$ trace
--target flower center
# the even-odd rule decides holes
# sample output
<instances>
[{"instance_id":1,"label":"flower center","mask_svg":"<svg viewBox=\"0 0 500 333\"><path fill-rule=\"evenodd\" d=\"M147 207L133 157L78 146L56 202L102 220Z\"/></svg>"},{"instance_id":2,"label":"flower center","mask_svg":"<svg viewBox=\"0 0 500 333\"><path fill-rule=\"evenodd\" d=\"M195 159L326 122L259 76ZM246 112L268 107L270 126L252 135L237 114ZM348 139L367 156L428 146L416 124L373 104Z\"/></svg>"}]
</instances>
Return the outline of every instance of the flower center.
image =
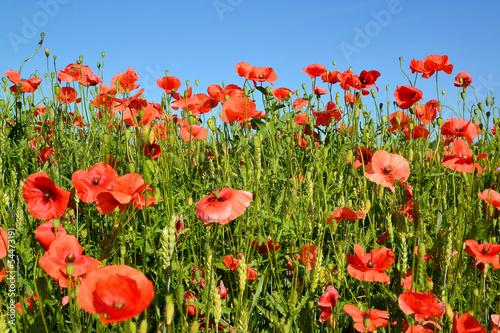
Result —
<instances>
[{"instance_id":1,"label":"flower center","mask_svg":"<svg viewBox=\"0 0 500 333\"><path fill-rule=\"evenodd\" d=\"M65 259L65 261L66 263L73 262L75 258L71 253L70 255L68 255Z\"/></svg>"},{"instance_id":2,"label":"flower center","mask_svg":"<svg viewBox=\"0 0 500 333\"><path fill-rule=\"evenodd\" d=\"M95 178L92 182L93 185L99 185L99 179L97 178Z\"/></svg>"},{"instance_id":3,"label":"flower center","mask_svg":"<svg viewBox=\"0 0 500 333\"><path fill-rule=\"evenodd\" d=\"M369 262L365 265L369 268L373 268L375 264L375 263L371 261L367 261Z\"/></svg>"},{"instance_id":4,"label":"flower center","mask_svg":"<svg viewBox=\"0 0 500 333\"><path fill-rule=\"evenodd\" d=\"M118 309L122 309L126 308L126 303L116 302L113 305L113 307Z\"/></svg>"},{"instance_id":5,"label":"flower center","mask_svg":"<svg viewBox=\"0 0 500 333\"><path fill-rule=\"evenodd\" d=\"M52 195L51 196L51 192L48 191L44 193L44 197L45 201L49 201Z\"/></svg>"},{"instance_id":6,"label":"flower center","mask_svg":"<svg viewBox=\"0 0 500 333\"><path fill-rule=\"evenodd\" d=\"M482 250L483 255L484 254L488 254L489 250L489 248L488 247L484 247Z\"/></svg>"},{"instance_id":7,"label":"flower center","mask_svg":"<svg viewBox=\"0 0 500 333\"><path fill-rule=\"evenodd\" d=\"M389 175L391 172L392 171L390 167L382 167L382 170L385 175Z\"/></svg>"}]
</instances>

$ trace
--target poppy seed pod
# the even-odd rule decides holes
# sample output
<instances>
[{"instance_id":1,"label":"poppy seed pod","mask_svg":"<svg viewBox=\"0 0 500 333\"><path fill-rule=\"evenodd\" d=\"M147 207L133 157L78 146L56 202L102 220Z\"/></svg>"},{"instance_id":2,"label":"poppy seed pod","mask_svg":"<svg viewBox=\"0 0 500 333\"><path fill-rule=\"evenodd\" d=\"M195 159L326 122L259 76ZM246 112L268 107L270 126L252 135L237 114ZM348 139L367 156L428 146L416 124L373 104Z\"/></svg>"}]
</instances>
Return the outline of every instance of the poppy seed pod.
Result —
<instances>
[{"instance_id":1,"label":"poppy seed pod","mask_svg":"<svg viewBox=\"0 0 500 333\"><path fill-rule=\"evenodd\" d=\"M478 104L479 109L482 111L484 111L483 105L480 101Z\"/></svg>"},{"instance_id":2,"label":"poppy seed pod","mask_svg":"<svg viewBox=\"0 0 500 333\"><path fill-rule=\"evenodd\" d=\"M486 106L490 106L491 102L490 98L488 96L486 99Z\"/></svg>"}]
</instances>

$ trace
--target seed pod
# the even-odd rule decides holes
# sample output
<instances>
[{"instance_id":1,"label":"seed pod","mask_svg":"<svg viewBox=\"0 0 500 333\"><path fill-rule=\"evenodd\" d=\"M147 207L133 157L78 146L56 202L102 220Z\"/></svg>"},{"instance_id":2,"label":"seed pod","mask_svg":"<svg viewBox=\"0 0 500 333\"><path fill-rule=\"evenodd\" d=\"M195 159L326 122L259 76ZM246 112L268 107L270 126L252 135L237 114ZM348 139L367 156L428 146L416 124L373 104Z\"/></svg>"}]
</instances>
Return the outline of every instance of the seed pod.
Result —
<instances>
[{"instance_id":1,"label":"seed pod","mask_svg":"<svg viewBox=\"0 0 500 333\"><path fill-rule=\"evenodd\" d=\"M491 101L489 97L487 97L486 100L486 106L490 106L491 105Z\"/></svg>"}]
</instances>

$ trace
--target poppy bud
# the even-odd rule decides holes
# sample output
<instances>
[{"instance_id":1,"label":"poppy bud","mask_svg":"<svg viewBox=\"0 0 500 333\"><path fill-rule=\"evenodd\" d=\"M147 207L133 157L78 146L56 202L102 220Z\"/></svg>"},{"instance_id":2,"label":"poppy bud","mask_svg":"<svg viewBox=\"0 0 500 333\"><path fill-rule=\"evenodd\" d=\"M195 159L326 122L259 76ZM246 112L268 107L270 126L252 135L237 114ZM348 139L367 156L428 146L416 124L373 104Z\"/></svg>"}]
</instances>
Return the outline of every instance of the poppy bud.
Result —
<instances>
[{"instance_id":1,"label":"poppy bud","mask_svg":"<svg viewBox=\"0 0 500 333\"><path fill-rule=\"evenodd\" d=\"M71 277L73 273L74 268L73 263L74 262L68 262L66 265L66 270L68 277Z\"/></svg>"},{"instance_id":2,"label":"poppy bud","mask_svg":"<svg viewBox=\"0 0 500 333\"><path fill-rule=\"evenodd\" d=\"M307 85L304 83L303 82L302 87L305 93L307 91L306 87L307 89Z\"/></svg>"},{"instance_id":3,"label":"poppy bud","mask_svg":"<svg viewBox=\"0 0 500 333\"><path fill-rule=\"evenodd\" d=\"M359 118L360 112L359 108L356 108L354 114L354 118Z\"/></svg>"},{"instance_id":4,"label":"poppy bud","mask_svg":"<svg viewBox=\"0 0 500 333\"><path fill-rule=\"evenodd\" d=\"M491 102L490 98L488 96L486 99L486 106L490 106Z\"/></svg>"},{"instance_id":5,"label":"poppy bud","mask_svg":"<svg viewBox=\"0 0 500 333\"><path fill-rule=\"evenodd\" d=\"M479 296L479 292L478 288L473 288L473 290L472 291L474 296L477 297Z\"/></svg>"},{"instance_id":6,"label":"poppy bud","mask_svg":"<svg viewBox=\"0 0 500 333\"><path fill-rule=\"evenodd\" d=\"M478 106L481 111L485 111L484 110L483 106L481 102L480 103L479 101Z\"/></svg>"},{"instance_id":7,"label":"poppy bud","mask_svg":"<svg viewBox=\"0 0 500 333\"><path fill-rule=\"evenodd\" d=\"M194 321L190 328L189 332L192 333L198 333L199 329L199 325L198 321Z\"/></svg>"},{"instance_id":8,"label":"poppy bud","mask_svg":"<svg viewBox=\"0 0 500 333\"><path fill-rule=\"evenodd\" d=\"M125 132L125 137L128 141L129 140L131 136L131 132L130 129L126 129Z\"/></svg>"},{"instance_id":9,"label":"poppy bud","mask_svg":"<svg viewBox=\"0 0 500 333\"><path fill-rule=\"evenodd\" d=\"M346 155L346 163L351 163L353 158L353 152L350 150L349 150Z\"/></svg>"},{"instance_id":10,"label":"poppy bud","mask_svg":"<svg viewBox=\"0 0 500 333\"><path fill-rule=\"evenodd\" d=\"M370 325L370 319L369 317L365 317L363 320L363 324L365 328L368 328Z\"/></svg>"},{"instance_id":11,"label":"poppy bud","mask_svg":"<svg viewBox=\"0 0 500 333\"><path fill-rule=\"evenodd\" d=\"M486 113L486 117L489 118L491 116L491 112L487 111Z\"/></svg>"},{"instance_id":12,"label":"poppy bud","mask_svg":"<svg viewBox=\"0 0 500 333\"><path fill-rule=\"evenodd\" d=\"M93 104L89 104L89 111L93 112L94 110L95 109Z\"/></svg>"},{"instance_id":13,"label":"poppy bud","mask_svg":"<svg viewBox=\"0 0 500 333\"><path fill-rule=\"evenodd\" d=\"M413 149L410 148L409 150L408 157L408 161L412 162L410 161L412 161L414 156L414 152Z\"/></svg>"},{"instance_id":14,"label":"poppy bud","mask_svg":"<svg viewBox=\"0 0 500 333\"><path fill-rule=\"evenodd\" d=\"M434 285L432 281L431 279L431 281L427 281L426 286L426 290L430 290L429 291L433 289Z\"/></svg>"},{"instance_id":15,"label":"poppy bud","mask_svg":"<svg viewBox=\"0 0 500 333\"><path fill-rule=\"evenodd\" d=\"M381 197L383 196L384 192L384 187L381 185L379 185L379 189L378 196Z\"/></svg>"},{"instance_id":16,"label":"poppy bud","mask_svg":"<svg viewBox=\"0 0 500 333\"><path fill-rule=\"evenodd\" d=\"M424 260L424 259L426 255L426 247L425 243L420 243L418 247L418 255L419 259Z\"/></svg>"},{"instance_id":17,"label":"poppy bud","mask_svg":"<svg viewBox=\"0 0 500 333\"><path fill-rule=\"evenodd\" d=\"M291 137L287 136L285 139L286 144L289 145L291 144Z\"/></svg>"},{"instance_id":18,"label":"poppy bud","mask_svg":"<svg viewBox=\"0 0 500 333\"><path fill-rule=\"evenodd\" d=\"M442 125L443 121L441 117L440 117L438 118L437 119L437 123L440 127Z\"/></svg>"},{"instance_id":19,"label":"poppy bud","mask_svg":"<svg viewBox=\"0 0 500 333\"><path fill-rule=\"evenodd\" d=\"M363 211L366 215L367 214L371 208L371 202L368 198L365 202L365 203Z\"/></svg>"},{"instance_id":20,"label":"poppy bud","mask_svg":"<svg viewBox=\"0 0 500 333\"><path fill-rule=\"evenodd\" d=\"M376 93L372 88L371 93L372 97L375 98L376 98Z\"/></svg>"},{"instance_id":21,"label":"poppy bud","mask_svg":"<svg viewBox=\"0 0 500 333\"><path fill-rule=\"evenodd\" d=\"M495 214L495 207L492 205L488 205L488 213L490 217L493 217Z\"/></svg>"},{"instance_id":22,"label":"poppy bud","mask_svg":"<svg viewBox=\"0 0 500 333\"><path fill-rule=\"evenodd\" d=\"M465 101L465 94L466 96L465 91L462 91L460 94L460 95L463 101L464 99Z\"/></svg>"},{"instance_id":23,"label":"poppy bud","mask_svg":"<svg viewBox=\"0 0 500 333\"><path fill-rule=\"evenodd\" d=\"M54 92L56 96L59 96L61 89L57 83L54 88Z\"/></svg>"},{"instance_id":24,"label":"poppy bud","mask_svg":"<svg viewBox=\"0 0 500 333\"><path fill-rule=\"evenodd\" d=\"M53 221L53 226L55 230L58 230L58 228L60 224L60 219L58 218L54 218Z\"/></svg>"},{"instance_id":25,"label":"poppy bud","mask_svg":"<svg viewBox=\"0 0 500 333\"><path fill-rule=\"evenodd\" d=\"M139 332L141 333L145 333L149 330L146 329L148 328L147 321L145 318L141 323L140 325ZM195 323L197 323L196 321Z\"/></svg>"},{"instance_id":26,"label":"poppy bud","mask_svg":"<svg viewBox=\"0 0 500 333\"><path fill-rule=\"evenodd\" d=\"M101 64L99 61L97 64L97 68L100 69L101 65Z\"/></svg>"},{"instance_id":27,"label":"poppy bud","mask_svg":"<svg viewBox=\"0 0 500 333\"><path fill-rule=\"evenodd\" d=\"M83 229L79 232L81 232L81 237L85 239L86 238L88 234L88 230L87 229Z\"/></svg>"},{"instance_id":28,"label":"poppy bud","mask_svg":"<svg viewBox=\"0 0 500 333\"><path fill-rule=\"evenodd\" d=\"M107 133L103 135L103 140L105 144L108 144L109 142L109 133L108 135Z\"/></svg>"},{"instance_id":29,"label":"poppy bud","mask_svg":"<svg viewBox=\"0 0 500 333\"><path fill-rule=\"evenodd\" d=\"M129 162L128 167L130 173L135 173L136 167L135 169L135 165L134 163L130 163Z\"/></svg>"},{"instance_id":30,"label":"poppy bud","mask_svg":"<svg viewBox=\"0 0 500 333\"><path fill-rule=\"evenodd\" d=\"M477 123L478 121L478 120L477 116L474 116L472 120L474 122L472 123Z\"/></svg>"},{"instance_id":31,"label":"poppy bud","mask_svg":"<svg viewBox=\"0 0 500 333\"><path fill-rule=\"evenodd\" d=\"M166 322L167 326L171 325L174 313L175 308L173 300L173 296L170 294L171 295L167 295L166 300L167 304L166 311L165 317L166 315Z\"/></svg>"},{"instance_id":32,"label":"poppy bud","mask_svg":"<svg viewBox=\"0 0 500 333\"><path fill-rule=\"evenodd\" d=\"M2 100L0 100L0 108L4 108L5 106L5 102L2 98Z\"/></svg>"},{"instance_id":33,"label":"poppy bud","mask_svg":"<svg viewBox=\"0 0 500 333\"><path fill-rule=\"evenodd\" d=\"M446 94L446 90L442 90L442 95L444 96Z\"/></svg>"},{"instance_id":34,"label":"poppy bud","mask_svg":"<svg viewBox=\"0 0 500 333\"><path fill-rule=\"evenodd\" d=\"M453 310L449 304L446 304L445 308L446 310L446 315L451 319L453 319L454 315L454 314Z\"/></svg>"}]
</instances>

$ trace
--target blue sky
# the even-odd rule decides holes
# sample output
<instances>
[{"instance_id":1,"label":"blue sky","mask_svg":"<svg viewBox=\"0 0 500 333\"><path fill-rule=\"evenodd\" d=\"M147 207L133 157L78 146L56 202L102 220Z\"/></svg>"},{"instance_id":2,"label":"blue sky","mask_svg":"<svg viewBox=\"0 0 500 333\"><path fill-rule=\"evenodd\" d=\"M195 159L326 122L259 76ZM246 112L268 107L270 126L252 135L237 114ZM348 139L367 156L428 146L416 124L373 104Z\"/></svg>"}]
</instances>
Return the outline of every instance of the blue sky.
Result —
<instances>
[{"instance_id":1,"label":"blue sky","mask_svg":"<svg viewBox=\"0 0 500 333\"><path fill-rule=\"evenodd\" d=\"M243 84L244 80L237 75L234 69L237 62L246 61L252 65L273 67L278 77L274 87L286 87L296 91L304 83L311 85L311 80L301 69L313 63L320 63L333 70L332 61L336 61L338 70L342 71L352 67L354 72L359 74L362 70L377 70L382 74L377 83L384 95L386 85L390 85L390 97L398 84L409 84L400 70L398 57L403 56L403 68L410 75L409 63L412 58L421 60L431 54L448 55L454 69L451 75L439 72L439 90L447 89L445 103L453 106L457 104L458 88L453 87L454 77L463 70L472 75L472 83L483 102L489 89L496 95L500 90L499 40L498 15L500 3L495 1L446 1L397 0L342 2L329 0L319 1L208 0L170 1L112 1L42 0L37 1L10 1L3 4L3 30L0 37L0 54L1 74L9 69L18 70L21 63L36 47L42 30L46 35L43 49L23 67L23 78L37 70L46 74L46 58L43 51L49 47L52 71L52 55L57 55L57 68L62 69L83 54L83 63L97 72L96 63L102 61L101 52L105 50L104 82L108 84L113 75L132 66L140 76L139 84L145 88L146 99L158 102L162 92L156 85L156 79L164 75L165 70L182 81L184 90L186 80L201 82L199 92L206 92L207 85L226 83ZM424 101L436 98L435 78L423 79L419 77L417 85L423 92ZM474 101L469 91L469 105ZM385 100L379 94L378 102Z\"/></svg>"}]
</instances>

